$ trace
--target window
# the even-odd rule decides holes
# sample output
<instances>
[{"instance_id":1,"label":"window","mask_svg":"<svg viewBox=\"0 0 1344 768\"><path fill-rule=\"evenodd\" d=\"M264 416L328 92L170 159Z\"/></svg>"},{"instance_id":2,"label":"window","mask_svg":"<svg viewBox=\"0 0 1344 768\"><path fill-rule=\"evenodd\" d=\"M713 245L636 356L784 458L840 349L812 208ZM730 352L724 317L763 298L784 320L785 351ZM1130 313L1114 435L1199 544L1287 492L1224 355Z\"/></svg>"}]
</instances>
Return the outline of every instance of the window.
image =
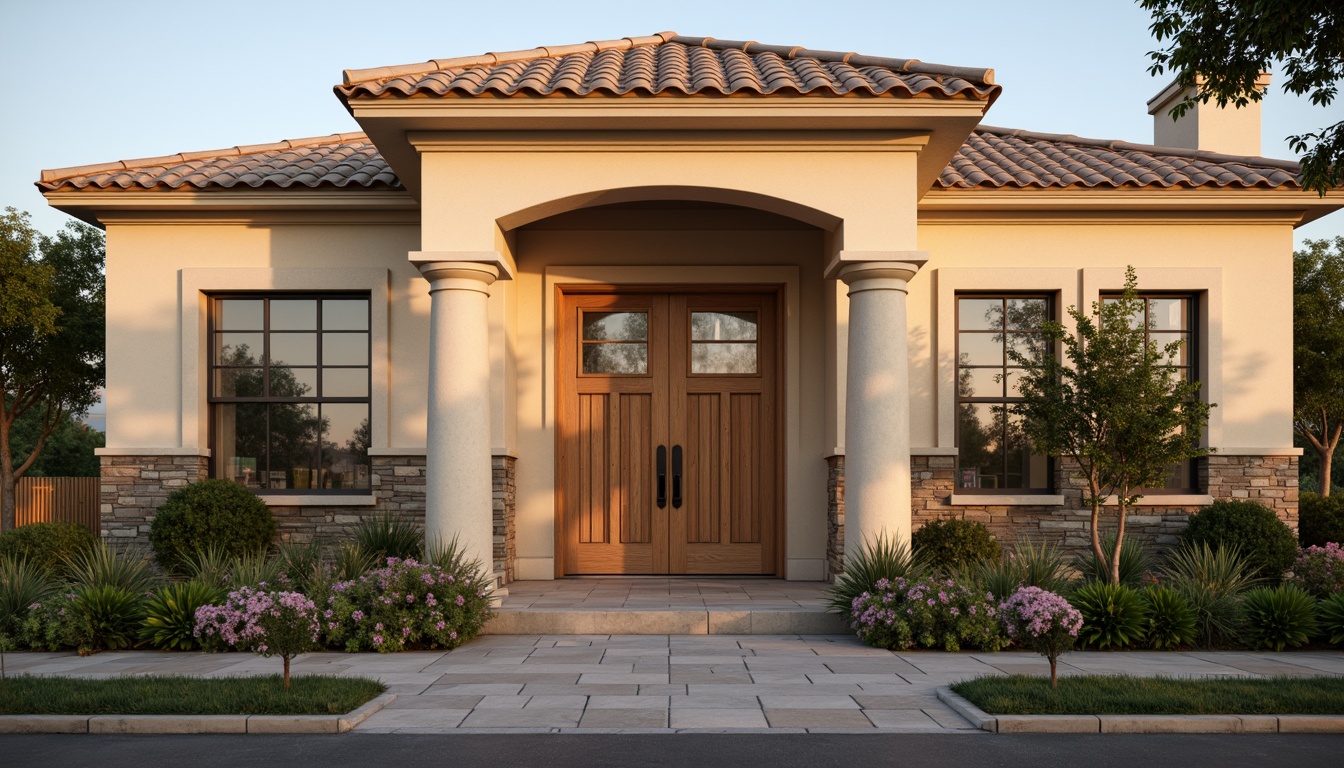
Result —
<instances>
[{"instance_id":1,"label":"window","mask_svg":"<svg viewBox=\"0 0 1344 768\"><path fill-rule=\"evenodd\" d=\"M1054 462L1048 457L1034 453L1023 428L1022 418L1010 412L1012 403L1021 399L1017 390L1021 367L1014 364L1009 349L1029 358L1053 353L1041 332L1042 324L1052 317L1051 298L1044 295L958 295L957 300L957 433L958 459L956 485L962 492L1049 492Z\"/></svg>"},{"instance_id":2,"label":"window","mask_svg":"<svg viewBox=\"0 0 1344 768\"><path fill-rule=\"evenodd\" d=\"M367 493L370 488L370 301L367 294L237 294L211 297L209 398L211 410L212 474L267 493Z\"/></svg>"},{"instance_id":3,"label":"window","mask_svg":"<svg viewBox=\"0 0 1344 768\"><path fill-rule=\"evenodd\" d=\"M1131 320L1132 326L1144 325L1145 341L1155 343L1160 353L1172 342L1179 341L1184 342L1175 356L1165 357L1164 364L1176 370L1182 380L1199 381L1196 359L1195 310L1197 306L1195 298L1187 294L1142 294L1139 298L1144 302L1144 322L1137 317ZM1193 459L1172 467L1163 488L1145 489L1147 494L1189 492L1198 487L1197 466ZM1114 302L1120 300L1118 295L1103 296L1103 302Z\"/></svg>"}]
</instances>

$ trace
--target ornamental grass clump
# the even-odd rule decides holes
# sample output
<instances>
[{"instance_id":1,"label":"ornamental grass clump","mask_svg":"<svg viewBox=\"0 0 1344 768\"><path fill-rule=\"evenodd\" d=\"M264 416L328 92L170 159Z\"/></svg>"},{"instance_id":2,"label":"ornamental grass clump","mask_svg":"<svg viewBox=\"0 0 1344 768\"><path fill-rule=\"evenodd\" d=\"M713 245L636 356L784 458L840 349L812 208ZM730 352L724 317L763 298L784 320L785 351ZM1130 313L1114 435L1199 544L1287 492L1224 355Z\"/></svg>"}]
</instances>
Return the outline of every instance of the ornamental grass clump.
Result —
<instances>
[{"instance_id":1,"label":"ornamental grass clump","mask_svg":"<svg viewBox=\"0 0 1344 768\"><path fill-rule=\"evenodd\" d=\"M1318 630L1325 639L1332 645L1344 644L1344 593L1335 593L1322 600L1318 606Z\"/></svg>"},{"instance_id":2,"label":"ornamental grass clump","mask_svg":"<svg viewBox=\"0 0 1344 768\"><path fill-rule=\"evenodd\" d=\"M954 651L969 647L992 651L1000 650L1006 643L997 619L992 595L957 583L951 579L930 578L911 581L901 578L879 580L872 591L862 593L852 603L850 623L864 643L890 650L901 650L916 646Z\"/></svg>"},{"instance_id":3,"label":"ornamental grass clump","mask_svg":"<svg viewBox=\"0 0 1344 768\"><path fill-rule=\"evenodd\" d=\"M196 636L196 613L200 608L217 603L225 597L221 589L203 582L189 581L172 584L159 590L145 601L143 623L139 633L141 640L158 649L171 650L194 650L201 644Z\"/></svg>"},{"instance_id":4,"label":"ornamental grass clump","mask_svg":"<svg viewBox=\"0 0 1344 768\"><path fill-rule=\"evenodd\" d=\"M1063 596L1035 587L1022 587L999 605L999 616L1006 634L1013 642L1047 656L1051 671L1051 687L1057 687L1057 661L1059 656L1071 650L1083 624L1082 615Z\"/></svg>"},{"instance_id":5,"label":"ornamental grass clump","mask_svg":"<svg viewBox=\"0 0 1344 768\"><path fill-rule=\"evenodd\" d=\"M1304 549L1292 566L1293 575L1290 582L1319 599L1344 591L1344 547L1337 543L1331 542L1323 546L1310 546Z\"/></svg>"},{"instance_id":6,"label":"ornamental grass clump","mask_svg":"<svg viewBox=\"0 0 1344 768\"><path fill-rule=\"evenodd\" d=\"M385 565L351 580L337 582L332 585L321 615L322 629L328 645L351 652L366 650L396 652L413 648L454 648L475 637L490 616L489 594L478 563L466 563L455 573L435 565L420 563L412 559L388 558Z\"/></svg>"},{"instance_id":7,"label":"ornamental grass clump","mask_svg":"<svg viewBox=\"0 0 1344 768\"><path fill-rule=\"evenodd\" d=\"M1270 649L1281 652L1285 647L1304 646L1317 631L1316 602L1306 592L1291 584L1285 584L1278 587L1262 587L1251 590L1244 597L1246 623L1244 638L1253 649Z\"/></svg>"},{"instance_id":8,"label":"ornamental grass clump","mask_svg":"<svg viewBox=\"0 0 1344 768\"><path fill-rule=\"evenodd\" d=\"M1147 607L1136 591L1122 584L1091 582L1080 588L1071 595L1070 602L1083 616L1083 626L1078 638L1082 646L1104 649L1125 649L1141 641L1145 635L1147 615Z\"/></svg>"},{"instance_id":9,"label":"ornamental grass clump","mask_svg":"<svg viewBox=\"0 0 1344 768\"><path fill-rule=\"evenodd\" d=\"M874 590L879 582L885 579L889 582L899 579L918 579L928 570L926 563L902 541L882 535L868 538L856 552L846 557L842 573L838 575L828 593L828 609L840 615L842 619L849 621L854 600L864 593Z\"/></svg>"},{"instance_id":10,"label":"ornamental grass clump","mask_svg":"<svg viewBox=\"0 0 1344 768\"><path fill-rule=\"evenodd\" d=\"M1172 650L1181 646L1193 644L1197 635L1196 630L1197 616L1195 610L1183 596L1175 590L1165 586L1155 586L1142 590L1139 594L1147 609L1145 624L1146 643L1155 650Z\"/></svg>"},{"instance_id":11,"label":"ornamental grass clump","mask_svg":"<svg viewBox=\"0 0 1344 768\"><path fill-rule=\"evenodd\" d=\"M224 646L237 650L249 650L266 657L279 656L283 659L283 685L287 690L290 686L290 665L293 657L317 647L319 636L318 611L313 601L300 593L283 591L267 592L263 586L259 589L244 587L230 593L222 605L207 605L197 610L195 635L208 647Z\"/></svg>"}]
</instances>

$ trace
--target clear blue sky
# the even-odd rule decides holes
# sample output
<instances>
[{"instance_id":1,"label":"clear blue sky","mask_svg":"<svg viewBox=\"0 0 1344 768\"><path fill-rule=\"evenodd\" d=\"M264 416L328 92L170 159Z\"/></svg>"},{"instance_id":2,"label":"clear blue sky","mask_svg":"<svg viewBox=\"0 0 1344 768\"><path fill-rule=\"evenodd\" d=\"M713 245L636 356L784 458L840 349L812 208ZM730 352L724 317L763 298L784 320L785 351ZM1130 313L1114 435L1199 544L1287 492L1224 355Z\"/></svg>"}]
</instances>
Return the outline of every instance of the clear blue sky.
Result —
<instances>
[{"instance_id":1,"label":"clear blue sky","mask_svg":"<svg viewBox=\"0 0 1344 768\"><path fill-rule=\"evenodd\" d=\"M348 2L153 0L0 0L0 68L6 88L0 134L9 156L0 166L0 204L30 211L38 228L51 233L69 218L48 208L32 184L43 169L358 130L331 91L342 70L665 31L920 59L945 64L994 67L1005 92L986 116L986 124L1151 143L1153 125L1144 105L1169 79L1148 76L1146 53L1154 48L1147 15L1133 0L901 1L850 3L821 0L680 0L676 3L623 0ZM1333 123L1344 103L1324 110L1282 93L1274 84L1264 106L1263 155L1292 158L1284 137ZM1344 236L1344 214L1335 214L1298 230L1298 239Z\"/></svg>"}]
</instances>

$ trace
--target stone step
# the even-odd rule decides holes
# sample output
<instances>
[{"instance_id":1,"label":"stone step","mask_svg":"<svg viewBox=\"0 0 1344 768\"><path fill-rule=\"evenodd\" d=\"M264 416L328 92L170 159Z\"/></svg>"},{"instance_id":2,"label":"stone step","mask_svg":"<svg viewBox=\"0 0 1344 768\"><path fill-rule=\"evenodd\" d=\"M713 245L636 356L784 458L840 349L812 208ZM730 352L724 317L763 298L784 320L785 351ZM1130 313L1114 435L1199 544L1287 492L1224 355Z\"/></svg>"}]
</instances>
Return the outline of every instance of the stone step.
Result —
<instances>
[{"instance_id":1,"label":"stone step","mask_svg":"<svg viewBox=\"0 0 1344 768\"><path fill-rule=\"evenodd\" d=\"M654 635L677 634L704 635L795 635L850 634L838 616L820 611L794 610L721 610L687 609L652 610L632 609L584 609L497 608L495 616L486 625L482 633L500 635Z\"/></svg>"}]
</instances>

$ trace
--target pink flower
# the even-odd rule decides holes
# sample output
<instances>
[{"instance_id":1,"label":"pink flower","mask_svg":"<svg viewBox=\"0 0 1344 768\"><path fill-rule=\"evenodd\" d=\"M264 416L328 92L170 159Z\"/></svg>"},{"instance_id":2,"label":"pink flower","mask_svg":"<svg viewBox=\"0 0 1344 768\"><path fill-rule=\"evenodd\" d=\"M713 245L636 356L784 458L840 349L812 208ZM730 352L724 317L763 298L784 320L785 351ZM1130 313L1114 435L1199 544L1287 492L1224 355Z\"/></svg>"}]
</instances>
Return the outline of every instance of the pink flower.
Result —
<instances>
[{"instance_id":1,"label":"pink flower","mask_svg":"<svg viewBox=\"0 0 1344 768\"><path fill-rule=\"evenodd\" d=\"M456 596L456 604L459 606L463 606L465 603L465 598L460 594Z\"/></svg>"}]
</instances>

